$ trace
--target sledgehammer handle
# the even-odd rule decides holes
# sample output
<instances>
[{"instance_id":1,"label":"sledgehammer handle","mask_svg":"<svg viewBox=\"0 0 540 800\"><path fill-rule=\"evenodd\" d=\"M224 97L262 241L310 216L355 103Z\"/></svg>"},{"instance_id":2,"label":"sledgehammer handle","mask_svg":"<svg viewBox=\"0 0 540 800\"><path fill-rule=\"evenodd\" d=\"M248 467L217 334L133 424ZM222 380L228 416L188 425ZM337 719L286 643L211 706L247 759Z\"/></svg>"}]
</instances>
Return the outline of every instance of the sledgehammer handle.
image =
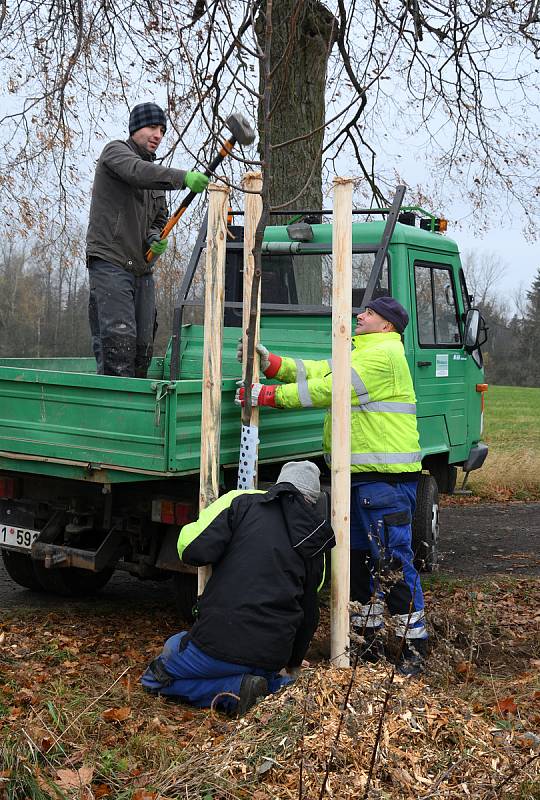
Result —
<instances>
[{"instance_id":1,"label":"sledgehammer handle","mask_svg":"<svg viewBox=\"0 0 540 800\"><path fill-rule=\"evenodd\" d=\"M176 225L190 204L197 195L194 191L190 191L183 199L180 206L168 220L160 234L160 239L167 237L172 228ZM214 173L216 169L230 153L234 147L237 141L236 137L232 136L222 144L218 153L203 174L209 177ZM150 249L146 253L146 261L150 262L154 256Z\"/></svg>"}]
</instances>

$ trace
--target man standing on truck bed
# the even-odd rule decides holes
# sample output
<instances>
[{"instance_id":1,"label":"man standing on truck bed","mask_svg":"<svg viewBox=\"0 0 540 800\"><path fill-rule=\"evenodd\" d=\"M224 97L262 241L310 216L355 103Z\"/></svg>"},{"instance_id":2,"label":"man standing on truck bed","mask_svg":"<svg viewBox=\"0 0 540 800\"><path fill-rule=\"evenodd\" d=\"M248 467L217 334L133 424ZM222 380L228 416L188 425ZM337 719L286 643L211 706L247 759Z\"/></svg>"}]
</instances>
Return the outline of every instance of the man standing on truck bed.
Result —
<instances>
[{"instance_id":1,"label":"man standing on truck bed","mask_svg":"<svg viewBox=\"0 0 540 800\"><path fill-rule=\"evenodd\" d=\"M102 151L95 172L87 236L87 262L90 288L89 319L98 374L145 378L152 357L156 320L154 281L152 272L155 259L166 250L168 240L159 238L168 216L164 191L185 188L201 193L208 185L208 177L199 172L188 172L155 164L156 152L166 131L165 112L155 103L143 103L134 107L129 118L129 138L125 141L117 140L109 142ZM150 249L154 257L151 262L146 262L146 252Z\"/></svg>"},{"instance_id":2,"label":"man standing on truck bed","mask_svg":"<svg viewBox=\"0 0 540 800\"><path fill-rule=\"evenodd\" d=\"M351 360L351 576L350 597L357 605L351 619L353 633L364 636L365 643L360 655L367 660L376 661L385 654L381 638L383 626L383 596L396 623L397 637L404 638L398 669L402 674L415 675L421 671L427 651L427 635L424 616L424 602L419 575L413 563L411 524L416 502L416 489L422 466L416 419L416 398L401 339L408 322L408 313L393 297L383 296L368 302L365 312L358 314ZM310 361L277 356L259 344L261 368L267 378L274 378L283 382L283 386L254 384L252 388L252 405L291 409L332 406L332 368L330 360ZM326 460L330 463L331 431L331 413L327 412L324 425L323 444ZM243 404L243 390L239 389L236 400ZM242 360L241 343L238 355Z\"/></svg>"},{"instance_id":3,"label":"man standing on truck bed","mask_svg":"<svg viewBox=\"0 0 540 800\"><path fill-rule=\"evenodd\" d=\"M198 612L192 630L174 635L166 642L161 655L150 664L141 680L144 688L151 693L175 697L198 707L216 706L224 711L243 714L257 699L291 682L290 673L299 669L319 621L317 593L324 578L325 554L335 543L330 525L316 504L320 494L319 468L309 461L285 463L274 486L267 490L230 491L202 511L198 520L183 527L178 542L178 552L183 562L194 566L213 565L212 574L198 602ZM285 666L289 675L277 674Z\"/></svg>"}]
</instances>

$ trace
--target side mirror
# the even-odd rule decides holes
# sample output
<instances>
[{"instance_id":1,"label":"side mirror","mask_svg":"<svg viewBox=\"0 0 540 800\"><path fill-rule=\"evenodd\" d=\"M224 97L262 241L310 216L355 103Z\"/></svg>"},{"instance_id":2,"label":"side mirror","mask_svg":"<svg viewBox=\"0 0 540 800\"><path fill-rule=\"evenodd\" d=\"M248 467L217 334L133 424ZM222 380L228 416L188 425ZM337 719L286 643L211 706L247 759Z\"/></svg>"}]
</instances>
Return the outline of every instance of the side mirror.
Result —
<instances>
[{"instance_id":1,"label":"side mirror","mask_svg":"<svg viewBox=\"0 0 540 800\"><path fill-rule=\"evenodd\" d=\"M481 345L485 343L487 339L487 330L484 319L478 308L470 308L467 312L465 319L464 347L467 352L471 353L478 349Z\"/></svg>"}]
</instances>

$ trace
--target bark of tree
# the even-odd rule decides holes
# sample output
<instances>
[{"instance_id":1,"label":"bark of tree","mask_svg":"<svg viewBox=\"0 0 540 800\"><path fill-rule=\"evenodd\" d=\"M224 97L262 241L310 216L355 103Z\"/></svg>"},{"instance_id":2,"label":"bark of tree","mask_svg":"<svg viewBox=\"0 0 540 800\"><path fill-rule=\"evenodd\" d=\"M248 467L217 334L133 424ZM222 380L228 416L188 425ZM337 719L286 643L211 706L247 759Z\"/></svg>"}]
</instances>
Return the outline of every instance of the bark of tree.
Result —
<instances>
[{"instance_id":1,"label":"bark of tree","mask_svg":"<svg viewBox=\"0 0 540 800\"><path fill-rule=\"evenodd\" d=\"M322 208L322 148L325 118L325 92L328 58L334 39L336 21L332 13L319 0L276 0L273 5L273 33L271 49L272 88L270 131L262 131L261 110L259 106L259 127L260 131L259 152L263 158L265 133L269 134L272 145L272 168L270 176L270 199L272 207L281 206L288 208ZM257 31L261 47L263 43L264 20L262 13L257 21ZM275 146L300 136L307 136L303 139L280 148ZM261 95L264 87L260 85Z\"/></svg>"}]
</instances>

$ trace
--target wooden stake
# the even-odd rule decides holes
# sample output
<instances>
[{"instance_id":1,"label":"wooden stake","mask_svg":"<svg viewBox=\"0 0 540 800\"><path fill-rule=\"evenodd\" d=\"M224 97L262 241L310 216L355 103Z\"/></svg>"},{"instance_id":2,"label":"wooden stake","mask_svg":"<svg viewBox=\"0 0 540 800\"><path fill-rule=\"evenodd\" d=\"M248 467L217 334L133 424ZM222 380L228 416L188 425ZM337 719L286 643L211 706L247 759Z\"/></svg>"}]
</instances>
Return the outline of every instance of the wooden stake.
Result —
<instances>
[{"instance_id":1,"label":"wooden stake","mask_svg":"<svg viewBox=\"0 0 540 800\"><path fill-rule=\"evenodd\" d=\"M253 280L255 267L253 252L255 244L255 235L258 223L262 213L262 196L250 192L260 192L262 188L262 172L249 172L244 175L242 182L242 188L247 192L245 196L243 267L243 317L242 324L243 346L243 358L242 373L245 378L248 353L247 343L248 339L247 334L250 318L250 312ZM257 302L257 318L255 334L255 343L259 342L260 328L260 308L261 296L259 283ZM255 352L254 355L252 382L259 382L259 360ZM259 423L259 407L254 407L251 411L250 425L258 427ZM248 488L256 488L257 482L256 475L252 486Z\"/></svg>"},{"instance_id":2,"label":"wooden stake","mask_svg":"<svg viewBox=\"0 0 540 800\"><path fill-rule=\"evenodd\" d=\"M227 185L210 183L208 187L209 197L208 227L206 255L203 362L202 389L200 476L199 511L201 511L218 498L219 489L222 373L222 355L226 244L227 234L227 216L229 204L229 189ZM201 594L211 573L211 567L200 567L198 571L198 594Z\"/></svg>"},{"instance_id":3,"label":"wooden stake","mask_svg":"<svg viewBox=\"0 0 540 800\"><path fill-rule=\"evenodd\" d=\"M353 180L344 178L334 178L333 265L332 316L332 440L331 444L332 524L336 539L336 545L332 552L331 589L331 658L336 667L349 667L349 605L350 583L350 452L351 382L352 263L352 200Z\"/></svg>"}]
</instances>

